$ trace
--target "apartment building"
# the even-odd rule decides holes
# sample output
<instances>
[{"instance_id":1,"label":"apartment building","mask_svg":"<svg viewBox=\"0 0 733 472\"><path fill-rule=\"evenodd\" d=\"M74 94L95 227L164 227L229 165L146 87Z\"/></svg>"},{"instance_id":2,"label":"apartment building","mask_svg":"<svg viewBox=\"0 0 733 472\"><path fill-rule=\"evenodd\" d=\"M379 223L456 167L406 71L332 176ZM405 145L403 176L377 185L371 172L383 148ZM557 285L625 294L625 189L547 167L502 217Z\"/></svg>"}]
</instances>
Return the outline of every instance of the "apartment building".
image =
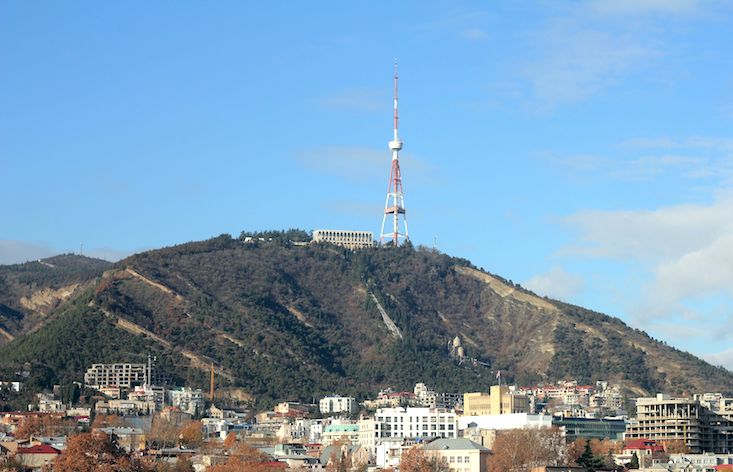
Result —
<instances>
[{"instance_id":1,"label":"apartment building","mask_svg":"<svg viewBox=\"0 0 733 472\"><path fill-rule=\"evenodd\" d=\"M681 398L674 398L664 394L659 394L655 397L638 398L636 403L637 407L637 418L631 420L627 426L625 439L651 439L659 441L681 441L694 453L710 452L724 454L733 452L733 412L715 412L702 405L699 399Z\"/></svg>"},{"instance_id":2,"label":"apartment building","mask_svg":"<svg viewBox=\"0 0 733 472\"><path fill-rule=\"evenodd\" d=\"M84 382L86 386L97 389L109 387L116 387L129 389L135 386L144 384L146 379L146 372L147 368L145 364L141 364L119 363L120 364L93 364L86 372L84 376Z\"/></svg>"},{"instance_id":3,"label":"apartment building","mask_svg":"<svg viewBox=\"0 0 733 472\"><path fill-rule=\"evenodd\" d=\"M348 415L356 411L357 404L355 398L351 397L342 397L338 395L321 398L319 402L319 408L322 414L344 414Z\"/></svg>"}]
</instances>

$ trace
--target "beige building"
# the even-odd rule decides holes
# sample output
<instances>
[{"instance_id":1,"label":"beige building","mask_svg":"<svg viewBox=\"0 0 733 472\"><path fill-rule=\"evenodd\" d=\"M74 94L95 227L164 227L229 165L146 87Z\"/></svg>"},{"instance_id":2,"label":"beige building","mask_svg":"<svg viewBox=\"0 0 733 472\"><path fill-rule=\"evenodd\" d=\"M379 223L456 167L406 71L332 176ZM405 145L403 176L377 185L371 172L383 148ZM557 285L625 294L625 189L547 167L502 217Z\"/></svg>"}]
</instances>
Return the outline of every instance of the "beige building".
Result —
<instances>
[{"instance_id":1,"label":"beige building","mask_svg":"<svg viewBox=\"0 0 733 472\"><path fill-rule=\"evenodd\" d=\"M693 453L710 452L719 453L728 453L733 452L733 412L714 412L702 405L698 399L682 398L673 398L664 394L659 394L655 397L638 398L636 403L637 409L637 417L629 422L626 430L625 439L650 439L658 441L678 440L683 442Z\"/></svg>"},{"instance_id":2,"label":"beige building","mask_svg":"<svg viewBox=\"0 0 733 472\"><path fill-rule=\"evenodd\" d=\"M369 231L331 230L325 230L319 229L313 231L313 242L325 242L345 247L352 250L370 247L374 245L373 233Z\"/></svg>"},{"instance_id":3,"label":"beige building","mask_svg":"<svg viewBox=\"0 0 733 472\"><path fill-rule=\"evenodd\" d=\"M511 392L508 386L491 386L489 394L482 392L464 393L463 411L465 416L477 416L522 413L529 413L529 401L527 395Z\"/></svg>"},{"instance_id":4,"label":"beige building","mask_svg":"<svg viewBox=\"0 0 733 472\"><path fill-rule=\"evenodd\" d=\"M428 444L423 448L427 456L436 458L445 462L449 468L450 472L487 472L487 461L490 450L487 448L468 439L462 438L451 439L449 438L438 439Z\"/></svg>"}]
</instances>

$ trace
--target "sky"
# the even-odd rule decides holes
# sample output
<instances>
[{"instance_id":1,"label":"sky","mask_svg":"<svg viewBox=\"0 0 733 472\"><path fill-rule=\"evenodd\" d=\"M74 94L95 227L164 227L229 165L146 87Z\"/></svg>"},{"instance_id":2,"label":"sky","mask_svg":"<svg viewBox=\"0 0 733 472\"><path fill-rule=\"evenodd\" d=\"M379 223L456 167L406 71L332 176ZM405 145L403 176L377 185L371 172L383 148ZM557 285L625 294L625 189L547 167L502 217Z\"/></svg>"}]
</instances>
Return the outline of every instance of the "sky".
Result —
<instances>
[{"instance_id":1,"label":"sky","mask_svg":"<svg viewBox=\"0 0 733 472\"><path fill-rule=\"evenodd\" d=\"M401 165L411 241L460 257L538 293L613 315L659 339L733 370L733 56L729 51L733 6L723 1L674 0L431 2L255 2L225 1L33 2L0 0L0 177L3 199L0 209L0 263L15 263L68 251L115 260L135 252L228 233L285 228L380 230L390 164L392 71L395 58L399 62Z\"/></svg>"}]
</instances>

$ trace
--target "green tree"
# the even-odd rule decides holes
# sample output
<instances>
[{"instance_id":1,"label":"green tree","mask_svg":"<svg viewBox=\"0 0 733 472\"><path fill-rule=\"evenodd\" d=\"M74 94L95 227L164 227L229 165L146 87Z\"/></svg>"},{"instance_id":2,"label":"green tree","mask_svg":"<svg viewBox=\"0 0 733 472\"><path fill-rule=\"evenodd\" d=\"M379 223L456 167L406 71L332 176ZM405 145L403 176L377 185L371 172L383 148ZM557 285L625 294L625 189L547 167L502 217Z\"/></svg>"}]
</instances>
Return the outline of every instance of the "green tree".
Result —
<instances>
[{"instance_id":1,"label":"green tree","mask_svg":"<svg viewBox=\"0 0 733 472\"><path fill-rule=\"evenodd\" d=\"M586 440L585 447L583 454L579 457L577 461L578 465L586 468L592 471L599 469L605 466L605 462L603 457L596 456L592 450L590 441Z\"/></svg>"},{"instance_id":2,"label":"green tree","mask_svg":"<svg viewBox=\"0 0 733 472\"><path fill-rule=\"evenodd\" d=\"M632 452L632 457L630 463L628 464L628 468L631 469L639 469L639 460L637 455L635 451L633 454Z\"/></svg>"}]
</instances>

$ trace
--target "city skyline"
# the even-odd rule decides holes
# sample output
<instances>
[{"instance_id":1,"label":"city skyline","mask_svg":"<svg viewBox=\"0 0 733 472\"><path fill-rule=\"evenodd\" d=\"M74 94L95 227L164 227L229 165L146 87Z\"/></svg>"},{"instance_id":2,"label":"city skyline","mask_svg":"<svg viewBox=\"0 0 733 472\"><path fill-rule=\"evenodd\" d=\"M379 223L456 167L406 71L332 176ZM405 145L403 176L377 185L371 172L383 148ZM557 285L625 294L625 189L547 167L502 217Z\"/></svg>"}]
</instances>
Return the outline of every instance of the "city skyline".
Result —
<instances>
[{"instance_id":1,"label":"city skyline","mask_svg":"<svg viewBox=\"0 0 733 472\"><path fill-rule=\"evenodd\" d=\"M0 264L74 251L114 260L133 252L245 230L333 228L379 232L391 155L386 143L392 132L392 63L396 56L400 65L400 135L407 143L401 159L412 241L463 258L539 293L613 315L675 346L733 369L732 297L733 200L730 185L733 156L733 63L723 47L733 10L719 2L637 0L612 2L500 2L489 8L479 2L381 4L340 9L336 3L284 6L222 2L215 5L185 5L173 10L163 5L29 4L5 1L0 35L0 91L0 151L6 195L0 234Z\"/></svg>"}]
</instances>

